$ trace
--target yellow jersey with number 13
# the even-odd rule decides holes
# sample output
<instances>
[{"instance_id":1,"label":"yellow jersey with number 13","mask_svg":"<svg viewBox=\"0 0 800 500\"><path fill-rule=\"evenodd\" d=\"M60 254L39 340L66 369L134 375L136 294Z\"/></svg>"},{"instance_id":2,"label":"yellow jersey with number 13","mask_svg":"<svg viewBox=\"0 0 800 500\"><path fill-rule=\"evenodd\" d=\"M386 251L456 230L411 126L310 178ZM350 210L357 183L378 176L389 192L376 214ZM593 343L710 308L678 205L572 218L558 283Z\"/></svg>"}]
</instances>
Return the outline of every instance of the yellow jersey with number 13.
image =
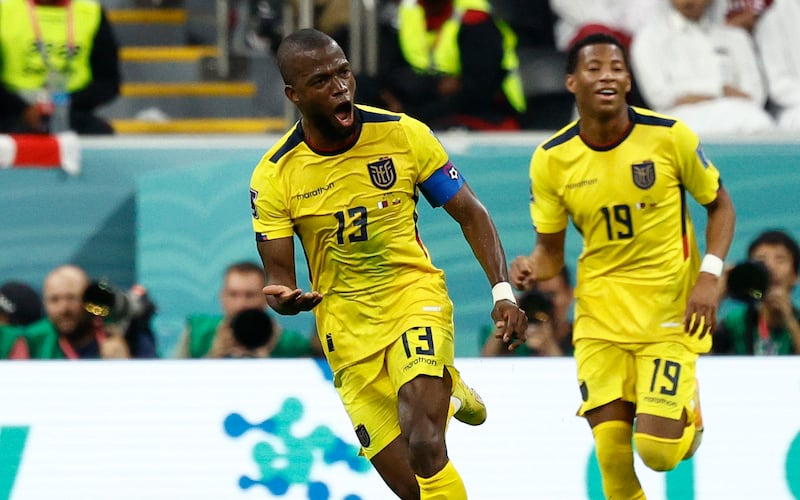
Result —
<instances>
[{"instance_id":1,"label":"yellow jersey with number 13","mask_svg":"<svg viewBox=\"0 0 800 500\"><path fill-rule=\"evenodd\" d=\"M393 342L408 328L431 325L453 332L452 304L447 293L443 272L434 266L418 232L416 207L420 191L434 207L445 204L465 182L429 128L411 117L359 105L355 111L363 126L356 142L345 151L327 152L316 151L306 143L300 122L266 153L253 172L251 183L252 220L257 239L262 240L299 236L308 262L312 288L323 295L323 300L315 309L318 331L329 362L334 371L369 356Z\"/></svg>"}]
</instances>

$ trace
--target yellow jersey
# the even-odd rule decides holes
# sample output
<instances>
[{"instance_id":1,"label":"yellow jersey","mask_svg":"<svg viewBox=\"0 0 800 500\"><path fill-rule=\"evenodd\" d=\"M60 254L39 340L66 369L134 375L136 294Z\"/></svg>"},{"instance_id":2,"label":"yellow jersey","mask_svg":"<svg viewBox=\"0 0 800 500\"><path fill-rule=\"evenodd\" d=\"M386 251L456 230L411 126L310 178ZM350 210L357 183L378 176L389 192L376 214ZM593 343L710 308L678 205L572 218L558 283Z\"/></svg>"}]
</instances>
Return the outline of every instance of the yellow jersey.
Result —
<instances>
[{"instance_id":1,"label":"yellow jersey","mask_svg":"<svg viewBox=\"0 0 800 500\"><path fill-rule=\"evenodd\" d=\"M329 152L315 151L305 140L300 122L284 135L263 157L254 170L251 181L252 222L258 241L298 236L306 256L312 288L323 295L323 300L314 310L322 346L334 371L365 358L390 344L411 327L436 326L453 332L452 304L447 291L443 272L434 266L418 232L416 206L421 192L434 207L445 204L465 182L428 126L410 117L366 106L356 106L356 117L363 125L355 143L345 151Z\"/></svg>"},{"instance_id":2,"label":"yellow jersey","mask_svg":"<svg viewBox=\"0 0 800 500\"><path fill-rule=\"evenodd\" d=\"M684 333L682 323L688 294L697 279L700 258L687 204L687 193L703 206L715 200L720 184L719 172L704 154L698 137L681 121L643 109L630 107L631 127L618 142L602 147L589 144L580 137L578 123L574 121L536 148L530 164L531 192L531 216L538 233L554 233L565 229L570 217L583 239L583 248L578 261L574 338L599 338L617 342L652 342L672 339L687 344L699 353L710 349L710 335L700 342Z\"/></svg>"}]
</instances>

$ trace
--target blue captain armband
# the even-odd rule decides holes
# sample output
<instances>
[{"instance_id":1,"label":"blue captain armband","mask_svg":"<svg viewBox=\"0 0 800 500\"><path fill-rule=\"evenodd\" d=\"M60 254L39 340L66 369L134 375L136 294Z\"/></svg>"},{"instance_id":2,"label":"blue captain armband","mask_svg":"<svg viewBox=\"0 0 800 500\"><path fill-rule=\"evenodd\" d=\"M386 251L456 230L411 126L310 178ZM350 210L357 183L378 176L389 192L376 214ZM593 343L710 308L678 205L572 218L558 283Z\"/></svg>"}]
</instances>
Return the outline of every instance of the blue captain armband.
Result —
<instances>
[{"instance_id":1,"label":"blue captain armband","mask_svg":"<svg viewBox=\"0 0 800 500\"><path fill-rule=\"evenodd\" d=\"M458 191L465 182L464 177L449 160L446 164L437 170L423 182L419 186L422 193L431 205L431 206L436 207L446 204Z\"/></svg>"}]
</instances>

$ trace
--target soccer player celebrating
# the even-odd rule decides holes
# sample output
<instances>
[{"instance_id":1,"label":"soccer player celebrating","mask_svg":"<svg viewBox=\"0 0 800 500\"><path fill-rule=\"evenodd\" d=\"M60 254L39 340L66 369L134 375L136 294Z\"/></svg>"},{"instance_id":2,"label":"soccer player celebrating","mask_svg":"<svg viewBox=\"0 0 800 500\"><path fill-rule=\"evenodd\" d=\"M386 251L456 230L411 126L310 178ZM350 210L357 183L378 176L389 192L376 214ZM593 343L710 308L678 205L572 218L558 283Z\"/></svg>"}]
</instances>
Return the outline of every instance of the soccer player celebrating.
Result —
<instances>
[{"instance_id":1,"label":"soccer player celebrating","mask_svg":"<svg viewBox=\"0 0 800 500\"><path fill-rule=\"evenodd\" d=\"M511 282L520 288L556 275L564 264L565 230L570 216L583 237L583 251L579 259L573 334L579 387L583 402L578 410L592 428L605 496L616 499L645 499L634 470L632 440L644 464L657 471L669 471L696 451L702 432L695 366L698 354L709 351L718 307L718 282L734 232L735 210L716 169L704 155L697 135L680 121L625 104L631 81L625 50L614 37L600 34L587 36L568 51L566 86L575 97L579 118L537 147L531 161L531 214L537 236L532 255L516 257L511 266ZM706 253L701 262L687 204L688 191L707 211Z\"/></svg>"},{"instance_id":2,"label":"soccer player celebrating","mask_svg":"<svg viewBox=\"0 0 800 500\"><path fill-rule=\"evenodd\" d=\"M259 251L268 280L264 292L273 310L285 315L314 309L321 343L334 374L334 382L365 454L393 492L402 499L466 499L465 485L446 454L445 431L449 416L476 426L486 419L486 410L479 397L464 384L454 366L453 308L442 272L434 266L416 228L416 206L420 191L432 206L441 206L457 221L492 286L494 305L491 314L502 336L515 343L523 342L528 319L517 306L507 275L505 255L492 219L426 125L408 116L354 104L355 80L349 63L338 43L319 31L304 28L284 38L276 54L287 97L303 116L263 157L251 177L252 218ZM298 234L309 266L312 291L302 291L296 284L293 235Z\"/></svg>"}]
</instances>

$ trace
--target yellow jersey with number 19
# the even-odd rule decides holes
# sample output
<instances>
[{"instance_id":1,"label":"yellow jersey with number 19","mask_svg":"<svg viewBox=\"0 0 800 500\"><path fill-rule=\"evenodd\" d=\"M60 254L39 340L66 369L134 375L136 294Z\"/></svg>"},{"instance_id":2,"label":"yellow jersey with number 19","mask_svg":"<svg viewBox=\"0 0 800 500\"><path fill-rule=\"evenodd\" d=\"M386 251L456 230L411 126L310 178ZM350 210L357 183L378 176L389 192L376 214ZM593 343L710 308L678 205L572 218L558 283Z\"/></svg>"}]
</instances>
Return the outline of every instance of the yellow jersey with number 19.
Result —
<instances>
[{"instance_id":1,"label":"yellow jersey with number 19","mask_svg":"<svg viewBox=\"0 0 800 500\"><path fill-rule=\"evenodd\" d=\"M580 137L578 122L568 125L538 147L531 160L531 216L538 233L554 233L565 229L570 217L583 238L583 249L578 262L574 338L596 338L625 343L641 343L674 340L685 344L698 353L710 349L710 334L701 341L683 331L683 316L689 293L696 280L700 259L693 227L687 205L687 192L701 205L715 201L720 184L719 172L705 156L697 136L681 121L633 106L629 111L632 123L627 133L616 143L601 147L589 144Z\"/></svg>"},{"instance_id":2,"label":"yellow jersey with number 19","mask_svg":"<svg viewBox=\"0 0 800 500\"><path fill-rule=\"evenodd\" d=\"M315 309L318 332L329 362L334 371L365 358L390 344L411 327L436 326L453 333L452 305L447 291L443 272L434 266L418 232L416 207L420 191L434 207L444 205L465 182L428 126L410 117L365 106L356 106L356 119L361 121L362 129L355 143L345 151L317 152L306 142L300 122L281 139L262 157L251 178L252 223L259 241L299 236L308 262L312 288L323 295L323 300Z\"/></svg>"}]
</instances>

